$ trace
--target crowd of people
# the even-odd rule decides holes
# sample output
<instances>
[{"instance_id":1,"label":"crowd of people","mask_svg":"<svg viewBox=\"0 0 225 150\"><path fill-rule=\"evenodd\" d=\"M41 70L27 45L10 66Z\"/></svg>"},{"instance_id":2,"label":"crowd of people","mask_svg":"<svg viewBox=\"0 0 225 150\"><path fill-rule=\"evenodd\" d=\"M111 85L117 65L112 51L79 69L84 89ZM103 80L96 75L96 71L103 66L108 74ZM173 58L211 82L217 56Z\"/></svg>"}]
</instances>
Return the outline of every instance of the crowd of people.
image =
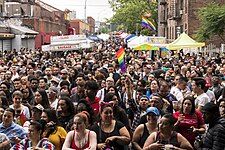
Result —
<instances>
[{"instance_id":1,"label":"crowd of people","mask_svg":"<svg viewBox=\"0 0 225 150\"><path fill-rule=\"evenodd\" d=\"M9 51L5 51L0 57L0 149L5 150L33 150L68 150L72 149L79 150L123 150L135 150L186 149L190 150L199 149L224 150L225 144L225 56L216 52L215 57L201 53L185 54L181 51L175 56L163 58L155 53L150 57L149 53L142 51L135 51L126 47L126 43L115 36L106 41L99 41L93 49L59 52L44 52L40 50L35 51L24 49ZM116 53L121 47L125 47L125 56L126 72L121 71Z\"/></svg>"}]
</instances>

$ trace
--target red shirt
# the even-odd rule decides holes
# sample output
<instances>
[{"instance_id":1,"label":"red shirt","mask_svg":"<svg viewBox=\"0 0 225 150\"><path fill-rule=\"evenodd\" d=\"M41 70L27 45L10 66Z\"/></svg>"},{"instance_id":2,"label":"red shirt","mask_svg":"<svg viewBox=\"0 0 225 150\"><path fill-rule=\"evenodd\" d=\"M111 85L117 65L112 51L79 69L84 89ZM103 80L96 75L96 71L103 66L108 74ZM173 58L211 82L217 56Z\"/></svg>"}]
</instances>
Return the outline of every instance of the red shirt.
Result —
<instances>
[{"instance_id":1,"label":"red shirt","mask_svg":"<svg viewBox=\"0 0 225 150\"><path fill-rule=\"evenodd\" d=\"M197 135L196 133L190 132L189 131L191 130L187 130L192 126L196 127L194 128L198 128L201 126L199 125L204 125L203 119L202 118L202 114L201 112L196 110L194 114L194 115L191 116L190 114L183 114L185 117L183 121L181 121L177 131L181 134L193 145L194 145L195 138ZM178 111L173 114L176 119L178 119L178 117L180 113L180 111Z\"/></svg>"},{"instance_id":2,"label":"red shirt","mask_svg":"<svg viewBox=\"0 0 225 150\"><path fill-rule=\"evenodd\" d=\"M87 96L86 99L89 103L93 109L96 116L97 114L98 116L100 106L99 101L100 103L100 98L96 97L95 96L95 100L91 102L89 100Z\"/></svg>"}]
</instances>

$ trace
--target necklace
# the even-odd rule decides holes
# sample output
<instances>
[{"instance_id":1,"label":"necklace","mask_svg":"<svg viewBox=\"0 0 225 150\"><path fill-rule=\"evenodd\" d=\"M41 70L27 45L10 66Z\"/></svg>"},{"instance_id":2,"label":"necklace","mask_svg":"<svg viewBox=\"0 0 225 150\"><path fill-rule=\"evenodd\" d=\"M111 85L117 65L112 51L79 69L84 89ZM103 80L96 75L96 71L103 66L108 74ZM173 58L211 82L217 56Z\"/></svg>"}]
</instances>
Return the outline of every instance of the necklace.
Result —
<instances>
[{"instance_id":1,"label":"necklace","mask_svg":"<svg viewBox=\"0 0 225 150\"><path fill-rule=\"evenodd\" d=\"M78 145L79 143L79 148L82 150L82 149L85 145L87 141L86 138L86 131L84 131L84 136L83 137L78 135L78 133L76 133L77 137Z\"/></svg>"}]
</instances>

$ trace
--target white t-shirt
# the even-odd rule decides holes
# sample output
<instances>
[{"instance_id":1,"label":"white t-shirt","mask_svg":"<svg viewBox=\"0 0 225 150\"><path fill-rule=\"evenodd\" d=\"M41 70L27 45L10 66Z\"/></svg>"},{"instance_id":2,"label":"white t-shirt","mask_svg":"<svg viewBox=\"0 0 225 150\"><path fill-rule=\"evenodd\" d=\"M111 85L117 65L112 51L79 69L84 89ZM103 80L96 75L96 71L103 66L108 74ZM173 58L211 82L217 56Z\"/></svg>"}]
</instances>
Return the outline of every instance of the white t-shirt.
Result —
<instances>
[{"instance_id":1,"label":"white t-shirt","mask_svg":"<svg viewBox=\"0 0 225 150\"><path fill-rule=\"evenodd\" d=\"M200 105L201 106L203 107L206 103L210 102L210 99L206 93L204 93L198 96L197 97L195 101L195 106L197 109Z\"/></svg>"},{"instance_id":2,"label":"white t-shirt","mask_svg":"<svg viewBox=\"0 0 225 150\"><path fill-rule=\"evenodd\" d=\"M214 92L210 90L209 89L206 93L210 99L210 101L214 101L216 99L215 96Z\"/></svg>"},{"instance_id":3,"label":"white t-shirt","mask_svg":"<svg viewBox=\"0 0 225 150\"><path fill-rule=\"evenodd\" d=\"M54 109L55 111L56 109L58 104L58 100L57 98L54 102L50 103L50 107Z\"/></svg>"},{"instance_id":4,"label":"white t-shirt","mask_svg":"<svg viewBox=\"0 0 225 150\"><path fill-rule=\"evenodd\" d=\"M30 112L28 107L23 105L22 104L22 108L21 113L23 113L25 117L29 119L30 117ZM14 105L10 105L9 107L15 110L13 106Z\"/></svg>"},{"instance_id":5,"label":"white t-shirt","mask_svg":"<svg viewBox=\"0 0 225 150\"><path fill-rule=\"evenodd\" d=\"M183 95L182 91L178 88L175 86L173 86L170 91L170 93L174 95L178 101L182 100L184 98Z\"/></svg>"}]
</instances>

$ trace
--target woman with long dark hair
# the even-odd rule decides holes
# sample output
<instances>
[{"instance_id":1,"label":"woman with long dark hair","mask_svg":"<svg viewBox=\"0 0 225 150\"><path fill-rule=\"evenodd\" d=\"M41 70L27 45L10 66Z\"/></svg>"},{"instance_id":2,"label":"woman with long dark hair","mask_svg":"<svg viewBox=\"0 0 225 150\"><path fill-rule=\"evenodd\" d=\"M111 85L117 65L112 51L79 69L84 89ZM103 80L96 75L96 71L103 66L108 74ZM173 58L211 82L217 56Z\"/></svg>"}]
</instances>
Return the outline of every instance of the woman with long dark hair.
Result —
<instances>
[{"instance_id":1,"label":"woman with long dark hair","mask_svg":"<svg viewBox=\"0 0 225 150\"><path fill-rule=\"evenodd\" d=\"M39 105L37 104L41 104L45 109L50 108L49 99L48 101L48 96L45 90L37 90L39 91L35 92L35 99L34 106Z\"/></svg>"},{"instance_id":2,"label":"woman with long dark hair","mask_svg":"<svg viewBox=\"0 0 225 150\"><path fill-rule=\"evenodd\" d=\"M44 129L43 136L44 137L48 138L49 141L55 145L55 150L61 150L66 137L67 133L63 127L61 127L57 117L56 112L55 110L48 109L44 109L42 115L41 114L41 119L45 121L47 123L44 125Z\"/></svg>"},{"instance_id":3,"label":"woman with long dark hair","mask_svg":"<svg viewBox=\"0 0 225 150\"><path fill-rule=\"evenodd\" d=\"M204 133L206 128L203 121L201 112L195 109L195 100L193 97L189 96L187 98L186 96L182 102L180 111L175 112L174 115L174 116L177 120L176 124L175 122L175 127L176 131L180 133L194 146L195 137L200 133Z\"/></svg>"},{"instance_id":4,"label":"woman with long dark hair","mask_svg":"<svg viewBox=\"0 0 225 150\"><path fill-rule=\"evenodd\" d=\"M159 131L154 132L150 134L150 135L145 142L143 150L152 150L171 149L176 149L176 150L180 149L193 150L193 148L187 139L180 134L175 131L174 130L174 125L176 121L172 114L166 114L160 119L159 126Z\"/></svg>"},{"instance_id":5,"label":"woman with long dark hair","mask_svg":"<svg viewBox=\"0 0 225 150\"><path fill-rule=\"evenodd\" d=\"M121 122L125 125L129 132L130 128L130 127L127 115L125 111L119 106L118 105L118 98L116 94L114 93L107 93L104 98L104 102L112 103L113 109L113 114L115 119Z\"/></svg>"},{"instance_id":6,"label":"woman with long dark hair","mask_svg":"<svg viewBox=\"0 0 225 150\"><path fill-rule=\"evenodd\" d=\"M55 110L57 110L57 114L59 119L59 121L64 129L65 129L70 120L73 119L73 118L75 114L75 110L74 106L69 97L60 97L58 101L57 109Z\"/></svg>"},{"instance_id":7,"label":"woman with long dark hair","mask_svg":"<svg viewBox=\"0 0 225 150\"><path fill-rule=\"evenodd\" d=\"M92 130L97 134L97 149L102 150L109 148L116 150L123 150L125 145L128 145L130 142L130 135L126 127L119 121L113 118L113 108L111 104L103 104L105 103L101 104L100 115L100 121L92 126L91 129Z\"/></svg>"}]
</instances>

